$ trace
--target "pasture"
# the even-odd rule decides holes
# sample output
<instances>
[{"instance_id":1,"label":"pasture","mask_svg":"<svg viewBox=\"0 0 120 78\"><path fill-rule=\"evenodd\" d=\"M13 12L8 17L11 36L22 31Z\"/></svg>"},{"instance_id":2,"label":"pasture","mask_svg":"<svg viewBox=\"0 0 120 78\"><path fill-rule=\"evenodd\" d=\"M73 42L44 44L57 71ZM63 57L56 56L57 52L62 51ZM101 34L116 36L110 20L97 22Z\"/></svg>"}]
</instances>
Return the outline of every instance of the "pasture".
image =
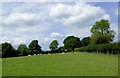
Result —
<instances>
[{"instance_id":1,"label":"pasture","mask_svg":"<svg viewBox=\"0 0 120 78\"><path fill-rule=\"evenodd\" d=\"M0 78L2 75L2 59L0 57Z\"/></svg>"},{"instance_id":2,"label":"pasture","mask_svg":"<svg viewBox=\"0 0 120 78\"><path fill-rule=\"evenodd\" d=\"M98 53L97 55L97 53L77 52L71 53L63 53L65 54L60 53L52 54L48 55L48 54L43 55L27 56L20 57L4 58L3 60L4 62L2 64L3 67L2 72L3 70L2 75L5 76L117 76L118 74L118 55L110 55Z\"/></svg>"}]
</instances>

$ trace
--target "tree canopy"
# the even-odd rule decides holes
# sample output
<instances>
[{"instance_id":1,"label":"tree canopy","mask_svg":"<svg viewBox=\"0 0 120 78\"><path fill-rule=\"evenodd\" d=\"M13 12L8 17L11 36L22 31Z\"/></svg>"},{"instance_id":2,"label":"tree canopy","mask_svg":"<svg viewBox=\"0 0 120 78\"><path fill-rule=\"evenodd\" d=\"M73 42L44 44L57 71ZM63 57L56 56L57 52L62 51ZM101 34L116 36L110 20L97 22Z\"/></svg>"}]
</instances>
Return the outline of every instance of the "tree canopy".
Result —
<instances>
[{"instance_id":1,"label":"tree canopy","mask_svg":"<svg viewBox=\"0 0 120 78\"><path fill-rule=\"evenodd\" d=\"M16 56L16 51L15 50L10 43L4 42L6 43L2 43L2 57L11 57Z\"/></svg>"},{"instance_id":2,"label":"tree canopy","mask_svg":"<svg viewBox=\"0 0 120 78\"><path fill-rule=\"evenodd\" d=\"M18 53L16 54L23 55L27 55L28 53L28 49L26 45L24 44L20 44L18 48L17 47L17 51Z\"/></svg>"},{"instance_id":3,"label":"tree canopy","mask_svg":"<svg viewBox=\"0 0 120 78\"><path fill-rule=\"evenodd\" d=\"M64 47L62 46L57 49L58 52L63 52L64 51Z\"/></svg>"},{"instance_id":4,"label":"tree canopy","mask_svg":"<svg viewBox=\"0 0 120 78\"><path fill-rule=\"evenodd\" d=\"M49 48L53 51L57 50L59 44L57 40L53 40L50 44Z\"/></svg>"},{"instance_id":5,"label":"tree canopy","mask_svg":"<svg viewBox=\"0 0 120 78\"><path fill-rule=\"evenodd\" d=\"M0 44L0 58L2 58L2 44Z\"/></svg>"},{"instance_id":6,"label":"tree canopy","mask_svg":"<svg viewBox=\"0 0 120 78\"><path fill-rule=\"evenodd\" d=\"M81 41L80 43L80 38L72 36L68 36L65 40L64 38L63 44L64 42L64 48L68 51L73 51L74 53L74 48L76 48L80 47L81 43L80 45Z\"/></svg>"},{"instance_id":7,"label":"tree canopy","mask_svg":"<svg viewBox=\"0 0 120 78\"><path fill-rule=\"evenodd\" d=\"M37 54L41 53L41 46L39 46L38 41L39 40L33 40L29 45L28 53L31 54Z\"/></svg>"},{"instance_id":8,"label":"tree canopy","mask_svg":"<svg viewBox=\"0 0 120 78\"><path fill-rule=\"evenodd\" d=\"M94 23L96 24L92 26L91 30L92 36L91 35L92 41L91 43L93 44L96 44L109 43L112 41L113 41L115 35L115 31L110 29L110 24L108 20L102 19L101 21Z\"/></svg>"},{"instance_id":9,"label":"tree canopy","mask_svg":"<svg viewBox=\"0 0 120 78\"><path fill-rule=\"evenodd\" d=\"M89 45L91 41L91 37L85 37L80 41L82 42L82 46L88 46Z\"/></svg>"}]
</instances>

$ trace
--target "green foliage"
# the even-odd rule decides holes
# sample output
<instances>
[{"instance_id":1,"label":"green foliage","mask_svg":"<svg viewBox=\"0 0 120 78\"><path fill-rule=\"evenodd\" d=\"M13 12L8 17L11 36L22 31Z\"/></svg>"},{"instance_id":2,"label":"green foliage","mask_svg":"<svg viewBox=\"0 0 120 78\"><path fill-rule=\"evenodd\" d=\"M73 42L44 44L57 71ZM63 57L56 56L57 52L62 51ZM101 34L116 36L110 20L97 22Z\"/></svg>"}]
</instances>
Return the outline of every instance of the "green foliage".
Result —
<instances>
[{"instance_id":1,"label":"green foliage","mask_svg":"<svg viewBox=\"0 0 120 78\"><path fill-rule=\"evenodd\" d=\"M53 52L49 50L50 51L45 50L47 51L42 51L42 55L43 54L53 53Z\"/></svg>"},{"instance_id":2,"label":"green foliage","mask_svg":"<svg viewBox=\"0 0 120 78\"><path fill-rule=\"evenodd\" d=\"M4 42L6 43L2 43L2 55L3 59L5 57L11 57L16 56L16 51L12 46L10 43Z\"/></svg>"},{"instance_id":3,"label":"green foliage","mask_svg":"<svg viewBox=\"0 0 120 78\"><path fill-rule=\"evenodd\" d=\"M0 44L0 58L2 58L2 44Z\"/></svg>"},{"instance_id":4,"label":"green foliage","mask_svg":"<svg viewBox=\"0 0 120 78\"><path fill-rule=\"evenodd\" d=\"M94 52L99 53L97 52L102 53L107 53L118 54L119 52L119 48L118 43L109 43L105 44L93 45L88 46L79 48L75 48L75 51L83 51Z\"/></svg>"},{"instance_id":5,"label":"green foliage","mask_svg":"<svg viewBox=\"0 0 120 78\"><path fill-rule=\"evenodd\" d=\"M64 48L68 51L73 51L74 53L74 48L76 48L80 47L81 43L80 45L80 38L72 36L68 36L65 40L64 38L63 44L64 42Z\"/></svg>"},{"instance_id":6,"label":"green foliage","mask_svg":"<svg viewBox=\"0 0 120 78\"><path fill-rule=\"evenodd\" d=\"M97 24L93 25L93 27L91 29L91 33L93 33L91 37L92 39L91 43L94 44L98 44L107 43L111 43L109 42L113 41L115 34L116 34L115 31L110 29L110 25L108 20L101 19L103 20L100 21L95 23Z\"/></svg>"},{"instance_id":7,"label":"green foliage","mask_svg":"<svg viewBox=\"0 0 120 78\"><path fill-rule=\"evenodd\" d=\"M82 42L82 46L88 46L89 45L91 41L91 37L84 37L81 42Z\"/></svg>"},{"instance_id":8,"label":"green foliage","mask_svg":"<svg viewBox=\"0 0 120 78\"><path fill-rule=\"evenodd\" d=\"M20 47L17 48L17 55L24 55L22 56L28 55L28 49L26 45L22 44L18 46Z\"/></svg>"},{"instance_id":9,"label":"green foliage","mask_svg":"<svg viewBox=\"0 0 120 78\"><path fill-rule=\"evenodd\" d=\"M53 52L57 50L59 44L57 40L53 40L50 44L49 48L50 48Z\"/></svg>"},{"instance_id":10,"label":"green foliage","mask_svg":"<svg viewBox=\"0 0 120 78\"><path fill-rule=\"evenodd\" d=\"M64 47L62 46L57 49L58 52L63 52L64 51Z\"/></svg>"},{"instance_id":11,"label":"green foliage","mask_svg":"<svg viewBox=\"0 0 120 78\"><path fill-rule=\"evenodd\" d=\"M31 54L37 54L41 53L41 46L39 46L38 41L39 40L33 40L29 45L28 53Z\"/></svg>"}]
</instances>

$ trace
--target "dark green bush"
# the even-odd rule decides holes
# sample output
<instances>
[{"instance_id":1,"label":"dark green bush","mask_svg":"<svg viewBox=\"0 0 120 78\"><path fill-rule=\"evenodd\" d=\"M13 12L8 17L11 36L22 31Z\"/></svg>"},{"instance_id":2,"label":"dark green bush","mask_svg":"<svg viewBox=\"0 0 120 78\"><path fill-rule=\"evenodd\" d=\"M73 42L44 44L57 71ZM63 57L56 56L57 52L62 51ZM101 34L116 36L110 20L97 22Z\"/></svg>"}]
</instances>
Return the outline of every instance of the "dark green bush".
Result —
<instances>
[{"instance_id":1,"label":"dark green bush","mask_svg":"<svg viewBox=\"0 0 120 78\"><path fill-rule=\"evenodd\" d=\"M78 52L81 51L95 52L98 53L96 52L101 53L105 53L118 54L120 51L119 44L117 43L109 43L105 44L93 45L92 45L84 47L77 48L73 49Z\"/></svg>"}]
</instances>

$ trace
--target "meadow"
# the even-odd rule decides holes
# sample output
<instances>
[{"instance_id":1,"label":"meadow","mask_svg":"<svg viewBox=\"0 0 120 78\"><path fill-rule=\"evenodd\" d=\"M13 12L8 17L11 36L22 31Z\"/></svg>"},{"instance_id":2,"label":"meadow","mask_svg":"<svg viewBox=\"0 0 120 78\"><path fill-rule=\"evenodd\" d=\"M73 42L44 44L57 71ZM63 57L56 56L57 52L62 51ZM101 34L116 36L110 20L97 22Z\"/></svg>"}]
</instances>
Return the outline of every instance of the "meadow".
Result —
<instances>
[{"instance_id":1,"label":"meadow","mask_svg":"<svg viewBox=\"0 0 120 78\"><path fill-rule=\"evenodd\" d=\"M48 55L48 54L43 55L29 56L16 57L8 58L4 58L3 60L2 67L3 65L2 74L4 76L117 76L118 74L118 55L109 55L100 53L96 53L78 52L70 52L72 53L67 53L61 54L63 53L57 53Z\"/></svg>"},{"instance_id":2,"label":"meadow","mask_svg":"<svg viewBox=\"0 0 120 78\"><path fill-rule=\"evenodd\" d=\"M2 59L0 57L0 78L2 75Z\"/></svg>"}]
</instances>

